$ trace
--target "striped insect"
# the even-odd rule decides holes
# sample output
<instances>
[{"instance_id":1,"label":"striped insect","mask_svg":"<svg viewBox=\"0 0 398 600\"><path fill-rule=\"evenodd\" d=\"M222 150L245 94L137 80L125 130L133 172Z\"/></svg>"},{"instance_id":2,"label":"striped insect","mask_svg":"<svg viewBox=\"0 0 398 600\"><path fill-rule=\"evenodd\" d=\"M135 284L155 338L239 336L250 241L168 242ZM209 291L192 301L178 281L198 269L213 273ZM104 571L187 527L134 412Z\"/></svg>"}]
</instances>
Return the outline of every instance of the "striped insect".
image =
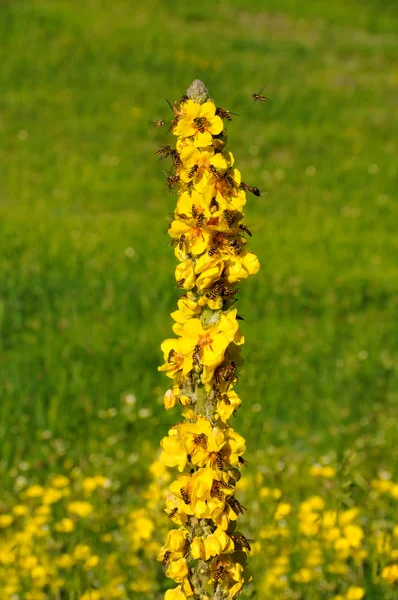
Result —
<instances>
[{"instance_id":1,"label":"striped insect","mask_svg":"<svg viewBox=\"0 0 398 600\"><path fill-rule=\"evenodd\" d=\"M252 233L251 232L245 225L241 224L240 223L239 228L245 233L246 233L251 237L252 237Z\"/></svg>"},{"instance_id":2,"label":"striped insect","mask_svg":"<svg viewBox=\"0 0 398 600\"><path fill-rule=\"evenodd\" d=\"M253 194L258 197L262 196L258 188L256 187L251 186L243 182L241 182L239 187L245 191Z\"/></svg>"}]
</instances>

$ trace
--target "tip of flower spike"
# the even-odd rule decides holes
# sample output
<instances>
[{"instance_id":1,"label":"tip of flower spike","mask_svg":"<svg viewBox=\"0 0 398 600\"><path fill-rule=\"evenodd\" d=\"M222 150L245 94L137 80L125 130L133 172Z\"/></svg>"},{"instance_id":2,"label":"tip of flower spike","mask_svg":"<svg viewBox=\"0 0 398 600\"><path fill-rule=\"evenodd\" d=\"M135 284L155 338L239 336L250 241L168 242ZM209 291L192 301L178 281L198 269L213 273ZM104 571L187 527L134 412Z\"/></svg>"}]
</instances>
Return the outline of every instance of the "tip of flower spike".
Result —
<instances>
[{"instance_id":1,"label":"tip of flower spike","mask_svg":"<svg viewBox=\"0 0 398 600\"><path fill-rule=\"evenodd\" d=\"M209 94L207 88L201 80L197 79L192 82L192 83L187 90L187 94L188 98L193 100L197 103L202 104L206 102L209 98Z\"/></svg>"}]
</instances>

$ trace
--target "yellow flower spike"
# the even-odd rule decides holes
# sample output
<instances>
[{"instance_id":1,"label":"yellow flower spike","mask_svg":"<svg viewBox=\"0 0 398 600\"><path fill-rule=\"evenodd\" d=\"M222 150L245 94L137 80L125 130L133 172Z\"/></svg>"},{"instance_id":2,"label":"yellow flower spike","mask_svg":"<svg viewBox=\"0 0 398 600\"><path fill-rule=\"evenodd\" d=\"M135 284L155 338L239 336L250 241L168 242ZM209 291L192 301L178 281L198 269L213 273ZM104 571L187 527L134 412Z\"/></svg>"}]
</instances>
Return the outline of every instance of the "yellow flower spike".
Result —
<instances>
[{"instance_id":1,"label":"yellow flower spike","mask_svg":"<svg viewBox=\"0 0 398 600\"><path fill-rule=\"evenodd\" d=\"M180 473L169 486L165 511L171 521L181 528L169 532L166 542L157 557L167 569L165 574L181 585L165 593L164 600L182 600L186 598L201 598L210 600L210 595L235 600L245 581L251 580L244 570L250 545L245 536L234 529L234 523L245 509L234 496L246 447L244 438L232 429L228 422L242 402L232 389L238 381L241 364L240 346L245 342L239 326L234 285L259 271L258 258L246 248L251 234L243 222L247 191L259 195L258 190L242 183L240 171L235 167L233 154L225 149L227 138L223 120L227 111L216 107L202 82L195 80L181 101L173 104L174 118L170 129L177 139L173 173L168 182L179 194L169 231L178 264L175 271L176 286L184 291L173 314L173 332L178 338L165 340L161 346L164 364L158 368L175 381L163 398L166 410L178 403L184 406L182 413L185 420L170 428L167 435L162 439L160 461L168 467L177 467ZM275 518L279 521L290 512L290 505L281 503ZM355 531L349 530L346 534L354 541Z\"/></svg>"}]
</instances>

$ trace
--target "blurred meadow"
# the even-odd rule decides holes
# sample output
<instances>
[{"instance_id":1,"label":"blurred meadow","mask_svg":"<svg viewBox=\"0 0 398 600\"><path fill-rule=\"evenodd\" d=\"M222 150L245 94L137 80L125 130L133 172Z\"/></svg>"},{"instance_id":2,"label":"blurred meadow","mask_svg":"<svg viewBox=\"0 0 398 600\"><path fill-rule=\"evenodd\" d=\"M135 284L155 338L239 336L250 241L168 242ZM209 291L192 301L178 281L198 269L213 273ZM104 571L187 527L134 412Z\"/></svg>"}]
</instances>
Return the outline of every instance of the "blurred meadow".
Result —
<instances>
[{"instance_id":1,"label":"blurred meadow","mask_svg":"<svg viewBox=\"0 0 398 600\"><path fill-rule=\"evenodd\" d=\"M170 523L162 511L162 498L171 476L156 460L159 442L179 416L178 409L166 413L162 399L169 382L156 368L162 361L159 344L172 335L170 315L180 294L174 283L175 260L166 232L177 197L169 195L156 149L175 140L148 121L172 117L165 99L179 99L194 78L203 79L217 105L239 113L228 126L229 147L246 182L261 188L261 197L248 196L245 221L252 231L251 249L260 257L261 271L241 286L238 308L243 317L245 366L237 390L244 403L233 426L247 438L249 468L241 481L241 500L247 509L241 528L253 542L253 582L242 596L268 600L393 600L398 598L398 453L397 449L398 363L397 170L398 8L392 0L337 1L251 0L184 2L105 0L13 0L0 5L0 600L107 600L113 598L159 600L170 583L154 558ZM268 103L254 103L250 96L264 86Z\"/></svg>"}]
</instances>

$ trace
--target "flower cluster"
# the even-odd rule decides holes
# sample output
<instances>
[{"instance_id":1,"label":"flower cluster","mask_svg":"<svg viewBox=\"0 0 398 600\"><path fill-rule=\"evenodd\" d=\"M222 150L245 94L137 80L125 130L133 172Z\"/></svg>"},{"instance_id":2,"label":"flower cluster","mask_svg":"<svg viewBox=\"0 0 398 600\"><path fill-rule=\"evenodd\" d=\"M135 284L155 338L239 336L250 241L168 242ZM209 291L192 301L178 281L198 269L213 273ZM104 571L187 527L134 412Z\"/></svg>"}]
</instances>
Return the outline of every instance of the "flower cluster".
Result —
<instances>
[{"instance_id":1,"label":"flower cluster","mask_svg":"<svg viewBox=\"0 0 398 600\"><path fill-rule=\"evenodd\" d=\"M235 304L236 284L259 270L258 258L247 249L247 238L252 233L242 222L247 190L260 196L258 189L243 183L231 152L225 150L226 138L224 119L231 120L230 112L215 106L201 82L195 81L181 100L172 106L174 117L170 130L177 138L176 150L168 146L157 151L162 157L173 157L174 174L167 176L170 189L178 188L179 196L169 231L179 264L175 270L176 284L186 292L178 301L178 310L171 315L175 322L173 330L177 337L165 340L162 345L164 363L160 368L174 383L165 396L165 405L168 410L178 403L183 406L184 421L173 426L161 442L162 452L159 459L168 467L177 467L180 473L170 486L166 502L166 513L179 528L170 531L157 558L167 567L166 575L180 585L165 593L165 600L182 600L186 598L236 598L249 577L246 566L246 558L251 549L248 539L236 529L236 519L245 510L235 496L235 487L244 463L245 441L227 422L242 403L233 388L238 380L238 372L242 362L240 347L245 340L239 328L239 318Z\"/></svg>"}]
</instances>

